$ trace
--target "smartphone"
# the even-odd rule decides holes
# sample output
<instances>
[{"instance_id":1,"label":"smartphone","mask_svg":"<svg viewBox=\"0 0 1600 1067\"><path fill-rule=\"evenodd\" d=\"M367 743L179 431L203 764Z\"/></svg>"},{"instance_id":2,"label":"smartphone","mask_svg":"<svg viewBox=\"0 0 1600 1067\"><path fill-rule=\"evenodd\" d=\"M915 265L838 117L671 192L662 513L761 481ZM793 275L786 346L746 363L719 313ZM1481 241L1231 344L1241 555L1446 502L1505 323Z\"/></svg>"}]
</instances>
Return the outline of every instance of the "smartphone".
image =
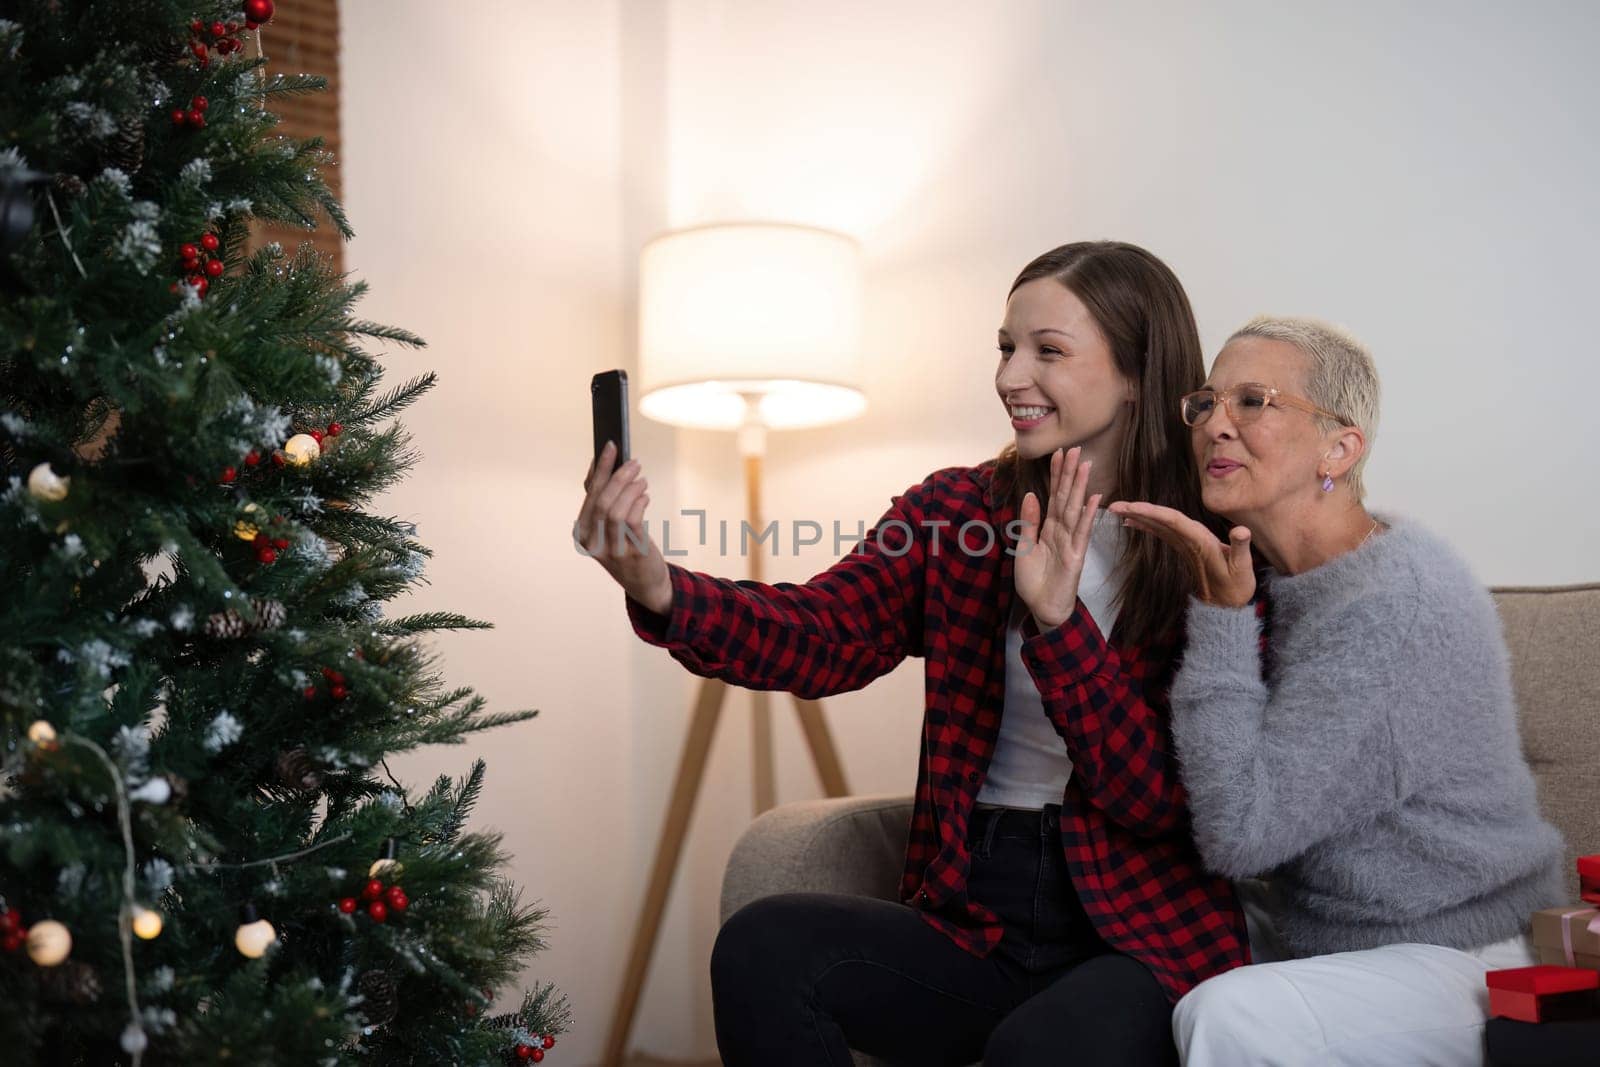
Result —
<instances>
[{"instance_id":1,"label":"smartphone","mask_svg":"<svg viewBox=\"0 0 1600 1067\"><path fill-rule=\"evenodd\" d=\"M613 471L629 460L630 455L627 374L624 370L615 369L593 375L591 383L591 394L593 413L594 454L596 466L606 441L615 441L618 450L613 465Z\"/></svg>"}]
</instances>

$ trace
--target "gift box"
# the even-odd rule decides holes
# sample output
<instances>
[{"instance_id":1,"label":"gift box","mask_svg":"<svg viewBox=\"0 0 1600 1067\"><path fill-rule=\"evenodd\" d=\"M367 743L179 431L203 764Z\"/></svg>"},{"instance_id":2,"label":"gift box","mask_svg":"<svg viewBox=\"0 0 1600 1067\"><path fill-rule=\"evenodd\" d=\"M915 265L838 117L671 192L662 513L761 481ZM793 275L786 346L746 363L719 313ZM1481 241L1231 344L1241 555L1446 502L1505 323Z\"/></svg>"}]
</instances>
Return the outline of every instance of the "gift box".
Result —
<instances>
[{"instance_id":1,"label":"gift box","mask_svg":"<svg viewBox=\"0 0 1600 1067\"><path fill-rule=\"evenodd\" d=\"M1595 993L1600 987L1600 972L1559 966L1540 965L1529 967L1490 971L1485 976L1489 994L1491 1016L1527 1022L1544 1022L1589 1019L1600 1015L1600 1000Z\"/></svg>"},{"instance_id":2,"label":"gift box","mask_svg":"<svg viewBox=\"0 0 1600 1067\"><path fill-rule=\"evenodd\" d=\"M1580 884L1580 899L1592 905L1600 906L1600 854L1578 857L1576 862Z\"/></svg>"},{"instance_id":3,"label":"gift box","mask_svg":"<svg viewBox=\"0 0 1600 1067\"><path fill-rule=\"evenodd\" d=\"M1600 909L1593 907L1543 909L1533 914L1531 936L1536 953L1541 963L1584 968L1600 971Z\"/></svg>"}]
</instances>

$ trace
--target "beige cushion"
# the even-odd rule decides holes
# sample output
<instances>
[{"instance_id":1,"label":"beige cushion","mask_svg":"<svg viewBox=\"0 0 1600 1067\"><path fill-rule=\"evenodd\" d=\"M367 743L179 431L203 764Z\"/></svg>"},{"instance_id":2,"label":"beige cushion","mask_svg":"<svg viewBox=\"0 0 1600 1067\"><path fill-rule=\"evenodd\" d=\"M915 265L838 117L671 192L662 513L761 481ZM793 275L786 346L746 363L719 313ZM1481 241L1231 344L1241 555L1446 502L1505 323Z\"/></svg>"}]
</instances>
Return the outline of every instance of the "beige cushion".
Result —
<instances>
[{"instance_id":1,"label":"beige cushion","mask_svg":"<svg viewBox=\"0 0 1600 1067\"><path fill-rule=\"evenodd\" d=\"M1538 782L1542 811L1567 839L1566 871L1571 901L1578 899L1574 856L1600 852L1600 694L1600 584L1537 588L1512 587L1493 589L1510 652L1524 751Z\"/></svg>"}]
</instances>

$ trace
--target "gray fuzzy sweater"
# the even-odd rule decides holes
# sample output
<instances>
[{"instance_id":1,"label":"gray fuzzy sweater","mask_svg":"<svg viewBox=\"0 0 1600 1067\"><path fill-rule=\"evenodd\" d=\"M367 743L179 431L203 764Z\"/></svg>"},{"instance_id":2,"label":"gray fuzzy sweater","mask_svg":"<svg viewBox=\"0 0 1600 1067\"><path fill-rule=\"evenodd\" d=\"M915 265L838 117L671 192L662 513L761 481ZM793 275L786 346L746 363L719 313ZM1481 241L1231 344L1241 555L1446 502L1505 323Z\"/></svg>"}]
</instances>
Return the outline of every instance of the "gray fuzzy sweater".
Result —
<instances>
[{"instance_id":1,"label":"gray fuzzy sweater","mask_svg":"<svg viewBox=\"0 0 1600 1067\"><path fill-rule=\"evenodd\" d=\"M1384 517L1392 529L1302 575L1266 574L1269 652L1264 666L1256 611L1190 603L1187 648L1171 691L1174 739L1200 851L1209 868L1228 877L1266 877L1277 931L1291 952L1303 956L1413 941L1468 949L1506 939L1527 928L1532 911L1562 903L1561 836L1539 816L1533 780L1519 743L1507 652L1492 599L1448 544L1411 522Z\"/></svg>"}]
</instances>

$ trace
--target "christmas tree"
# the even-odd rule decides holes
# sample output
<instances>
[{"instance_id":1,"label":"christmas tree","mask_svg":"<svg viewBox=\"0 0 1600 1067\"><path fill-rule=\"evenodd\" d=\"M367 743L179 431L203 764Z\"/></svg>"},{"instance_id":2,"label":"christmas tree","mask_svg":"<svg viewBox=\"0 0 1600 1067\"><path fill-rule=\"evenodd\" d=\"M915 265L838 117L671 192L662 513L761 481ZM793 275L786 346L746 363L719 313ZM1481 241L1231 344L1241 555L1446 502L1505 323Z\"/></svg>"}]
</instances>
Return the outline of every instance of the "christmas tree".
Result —
<instances>
[{"instance_id":1,"label":"christmas tree","mask_svg":"<svg viewBox=\"0 0 1600 1067\"><path fill-rule=\"evenodd\" d=\"M434 384L431 374L387 389L369 345L422 343L406 331L360 320L351 311L363 291L309 246L250 248L253 221L349 227L320 170L330 161L319 140L291 140L275 132L274 100L323 87L318 77L272 75L256 44L272 2L25 0L4 5L0 28L0 737L0 1059L7 1063L477 1064L543 1060L568 1019L565 1001L546 983L514 995L507 989L542 943L544 913L498 875L506 859L496 835L465 829L485 766L413 795L389 773L385 757L530 717L534 712L489 713L472 690L445 686L424 642L429 632L482 625L451 613L386 616L384 604L420 581L429 552L410 526L369 506L416 458L394 416Z\"/></svg>"}]
</instances>

